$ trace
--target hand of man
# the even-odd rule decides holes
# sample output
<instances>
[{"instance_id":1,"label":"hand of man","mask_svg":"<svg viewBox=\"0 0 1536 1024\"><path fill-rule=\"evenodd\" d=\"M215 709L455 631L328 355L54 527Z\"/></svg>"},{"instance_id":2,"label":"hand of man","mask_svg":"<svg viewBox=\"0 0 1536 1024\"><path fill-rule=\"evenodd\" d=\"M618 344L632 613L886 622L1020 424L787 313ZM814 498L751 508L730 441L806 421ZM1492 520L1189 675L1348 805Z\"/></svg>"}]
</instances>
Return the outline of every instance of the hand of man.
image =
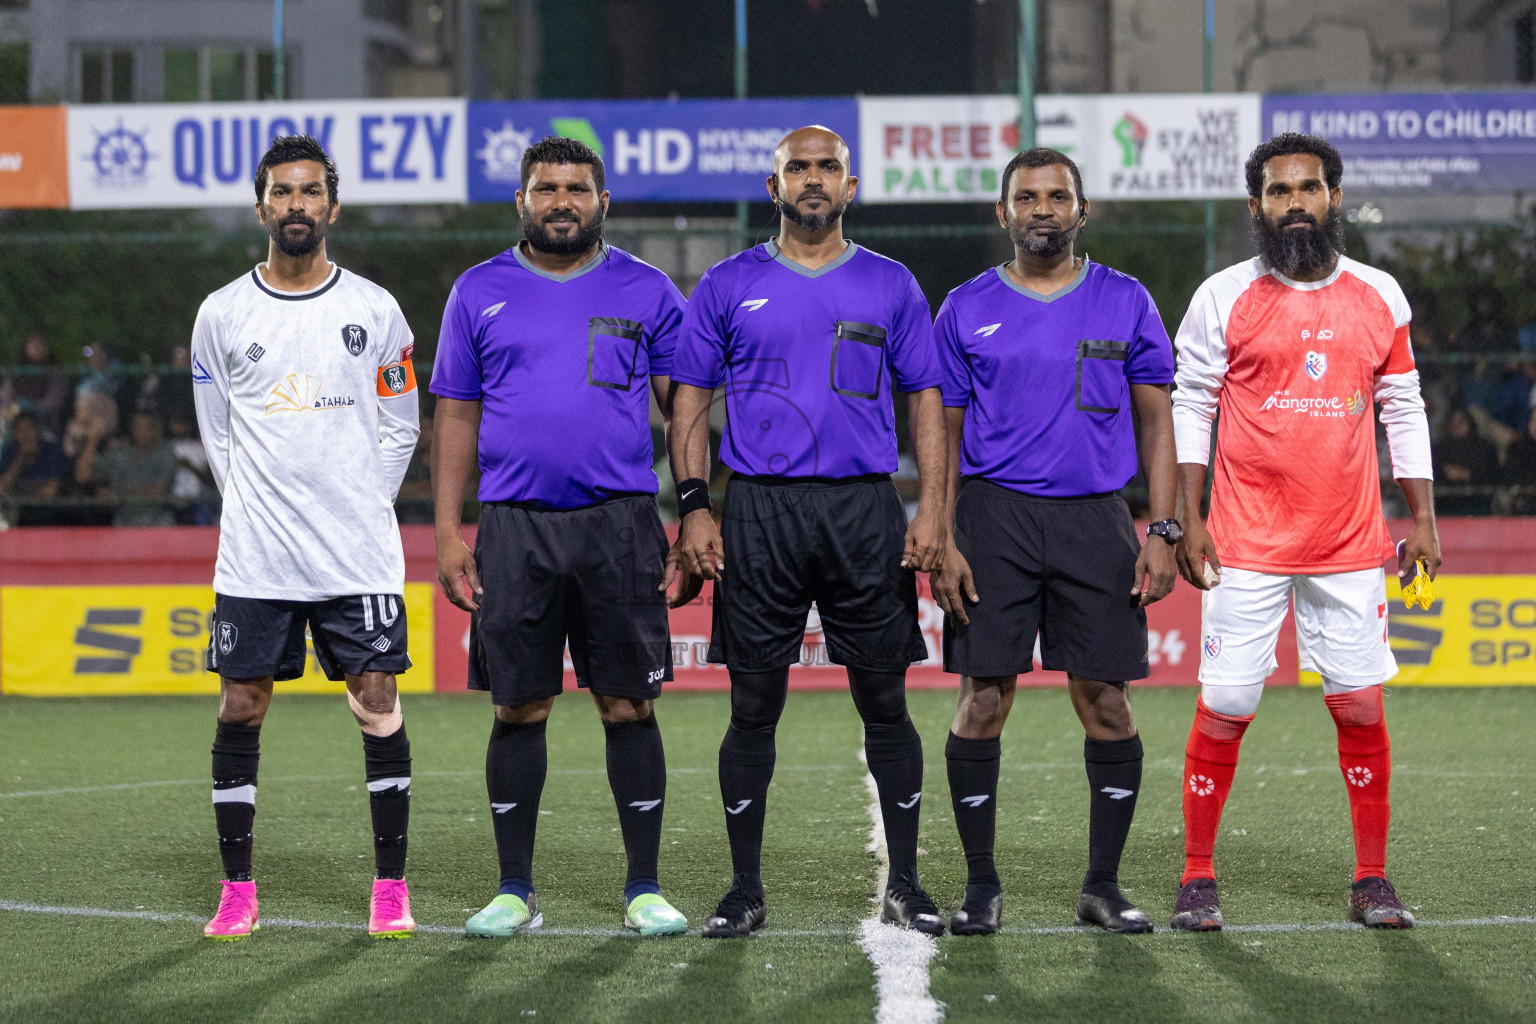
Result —
<instances>
[{"instance_id":1,"label":"hand of man","mask_svg":"<svg viewBox=\"0 0 1536 1024\"><path fill-rule=\"evenodd\" d=\"M1139 606L1144 607L1165 597L1172 591L1177 577L1175 553L1173 547L1160 537L1148 537L1143 544L1135 566L1135 574L1131 596L1140 598Z\"/></svg>"},{"instance_id":2,"label":"hand of man","mask_svg":"<svg viewBox=\"0 0 1536 1024\"><path fill-rule=\"evenodd\" d=\"M1183 529L1183 537L1176 547L1175 555L1179 573L1183 578L1198 590L1207 591L1211 589L1205 578L1205 566L1207 562L1218 575L1223 568L1214 548L1214 543L1204 524L1192 516L1190 521Z\"/></svg>"},{"instance_id":3,"label":"hand of man","mask_svg":"<svg viewBox=\"0 0 1536 1024\"><path fill-rule=\"evenodd\" d=\"M457 607L473 613L479 609L478 598L484 594L479 578L473 553L458 537L447 540L440 540L438 544L438 580L446 597Z\"/></svg>"},{"instance_id":4,"label":"hand of man","mask_svg":"<svg viewBox=\"0 0 1536 1024\"><path fill-rule=\"evenodd\" d=\"M935 600L946 614L953 616L962 624L969 624L965 606L966 599L972 604L979 603L979 596L976 591L971 569L967 560L951 542L947 547L939 567L930 574L930 582Z\"/></svg>"},{"instance_id":5,"label":"hand of man","mask_svg":"<svg viewBox=\"0 0 1536 1024\"><path fill-rule=\"evenodd\" d=\"M1416 561L1422 559L1429 579L1433 581L1441 564L1441 556L1436 527L1432 522L1416 523L1406 539L1403 555L1400 561L1398 573L1400 580L1405 579Z\"/></svg>"},{"instance_id":6,"label":"hand of man","mask_svg":"<svg viewBox=\"0 0 1536 1024\"><path fill-rule=\"evenodd\" d=\"M668 607L674 609L692 602L701 592L703 581L701 576L684 568L680 536L679 540L669 551L666 557L664 578L657 590L665 594L676 579L678 585L676 592L668 598Z\"/></svg>"},{"instance_id":7,"label":"hand of man","mask_svg":"<svg viewBox=\"0 0 1536 1024\"><path fill-rule=\"evenodd\" d=\"M708 509L701 508L690 512L683 520L675 549L679 554L679 566L683 571L705 579L716 580L723 578L724 564L723 539Z\"/></svg>"},{"instance_id":8,"label":"hand of man","mask_svg":"<svg viewBox=\"0 0 1536 1024\"><path fill-rule=\"evenodd\" d=\"M906 533L901 568L933 573L945 558L946 532L937 515L920 510L910 523Z\"/></svg>"}]
</instances>

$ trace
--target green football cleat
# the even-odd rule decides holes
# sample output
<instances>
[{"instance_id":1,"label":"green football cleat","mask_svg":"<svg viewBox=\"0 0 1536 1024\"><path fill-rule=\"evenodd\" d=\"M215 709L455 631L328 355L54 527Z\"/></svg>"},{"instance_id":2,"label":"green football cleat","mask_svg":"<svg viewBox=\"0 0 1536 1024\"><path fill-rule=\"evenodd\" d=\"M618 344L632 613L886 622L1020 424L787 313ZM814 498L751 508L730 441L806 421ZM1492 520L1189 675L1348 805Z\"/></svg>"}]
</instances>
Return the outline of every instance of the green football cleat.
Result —
<instances>
[{"instance_id":1,"label":"green football cleat","mask_svg":"<svg viewBox=\"0 0 1536 1024\"><path fill-rule=\"evenodd\" d=\"M686 918L658 893L643 893L630 902L625 915L624 925L627 929L638 931L641 936L673 935L686 933L688 925Z\"/></svg>"},{"instance_id":2,"label":"green football cleat","mask_svg":"<svg viewBox=\"0 0 1536 1024\"><path fill-rule=\"evenodd\" d=\"M484 909L470 918L466 925L466 936L477 938L509 937L514 934L532 931L542 927L543 917L539 910L536 894L531 894L526 902L512 894L499 894Z\"/></svg>"}]
</instances>

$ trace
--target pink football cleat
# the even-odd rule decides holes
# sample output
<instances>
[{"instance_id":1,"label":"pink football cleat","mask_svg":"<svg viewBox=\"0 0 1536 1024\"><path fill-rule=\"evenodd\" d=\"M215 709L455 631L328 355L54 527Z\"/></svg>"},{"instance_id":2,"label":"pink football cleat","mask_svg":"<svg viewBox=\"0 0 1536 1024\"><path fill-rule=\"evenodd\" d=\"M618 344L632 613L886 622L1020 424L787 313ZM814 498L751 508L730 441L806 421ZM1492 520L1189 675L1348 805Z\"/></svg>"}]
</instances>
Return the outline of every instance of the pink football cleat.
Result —
<instances>
[{"instance_id":1,"label":"pink football cleat","mask_svg":"<svg viewBox=\"0 0 1536 1024\"><path fill-rule=\"evenodd\" d=\"M411 914L407 883L403 880L375 879L373 883L369 932L371 937L394 939L412 937L416 926Z\"/></svg>"},{"instance_id":2,"label":"pink football cleat","mask_svg":"<svg viewBox=\"0 0 1536 1024\"><path fill-rule=\"evenodd\" d=\"M259 928L258 917L258 905L255 883L251 881L238 882L225 880L221 882L223 889L218 910L213 919L205 926L204 934L207 938L223 941L242 940Z\"/></svg>"}]
</instances>

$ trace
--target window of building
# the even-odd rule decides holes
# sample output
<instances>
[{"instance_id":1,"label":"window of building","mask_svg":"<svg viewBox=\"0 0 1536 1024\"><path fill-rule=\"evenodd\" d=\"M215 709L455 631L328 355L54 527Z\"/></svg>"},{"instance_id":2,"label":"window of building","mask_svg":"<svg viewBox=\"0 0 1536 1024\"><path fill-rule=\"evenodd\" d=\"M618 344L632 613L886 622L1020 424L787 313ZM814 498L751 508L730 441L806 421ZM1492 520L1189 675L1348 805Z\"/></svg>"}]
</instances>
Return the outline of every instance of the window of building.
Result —
<instances>
[{"instance_id":1,"label":"window of building","mask_svg":"<svg viewBox=\"0 0 1536 1024\"><path fill-rule=\"evenodd\" d=\"M167 50L163 56L163 99L167 102L195 102L201 99L199 51L195 50Z\"/></svg>"},{"instance_id":2,"label":"window of building","mask_svg":"<svg viewBox=\"0 0 1536 1024\"><path fill-rule=\"evenodd\" d=\"M242 101L272 99L275 94L275 51L253 47L206 46L195 49L176 49L163 51L163 99L167 102ZM285 72L288 81L292 82L292 54L288 52Z\"/></svg>"},{"instance_id":3,"label":"window of building","mask_svg":"<svg viewBox=\"0 0 1536 1024\"><path fill-rule=\"evenodd\" d=\"M29 99L29 45L25 43L0 45L0 104L26 104Z\"/></svg>"},{"instance_id":4,"label":"window of building","mask_svg":"<svg viewBox=\"0 0 1536 1024\"><path fill-rule=\"evenodd\" d=\"M134 53L127 49L92 49L79 52L79 100L84 103L124 103L134 101Z\"/></svg>"},{"instance_id":5,"label":"window of building","mask_svg":"<svg viewBox=\"0 0 1536 1024\"><path fill-rule=\"evenodd\" d=\"M1536 81L1536 8L1529 8L1514 21L1515 79L1519 82L1528 84Z\"/></svg>"}]
</instances>

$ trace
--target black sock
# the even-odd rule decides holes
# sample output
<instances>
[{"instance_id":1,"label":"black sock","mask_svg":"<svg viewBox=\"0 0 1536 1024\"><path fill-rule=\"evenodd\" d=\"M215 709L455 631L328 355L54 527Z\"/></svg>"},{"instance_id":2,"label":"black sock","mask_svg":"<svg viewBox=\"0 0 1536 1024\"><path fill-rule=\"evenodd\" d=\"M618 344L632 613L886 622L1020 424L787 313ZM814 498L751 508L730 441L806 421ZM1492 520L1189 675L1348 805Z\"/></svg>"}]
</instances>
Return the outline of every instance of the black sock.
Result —
<instances>
[{"instance_id":1,"label":"black sock","mask_svg":"<svg viewBox=\"0 0 1536 1024\"><path fill-rule=\"evenodd\" d=\"M218 721L212 752L213 799L221 858L226 878L231 881L250 881L252 877L252 831L259 756L260 725L251 726Z\"/></svg>"},{"instance_id":2,"label":"black sock","mask_svg":"<svg viewBox=\"0 0 1536 1024\"><path fill-rule=\"evenodd\" d=\"M963 738L950 731L945 749L948 777L956 826L965 852L968 870L968 893L972 886L1000 889L1000 882L994 859L996 808L1000 755L1000 738L982 739Z\"/></svg>"},{"instance_id":3,"label":"black sock","mask_svg":"<svg viewBox=\"0 0 1536 1024\"><path fill-rule=\"evenodd\" d=\"M1143 747L1139 735L1124 740L1104 741L1085 737L1084 754L1090 790L1089 847L1089 868L1084 881L1084 890L1107 896L1118 890L1118 868L1134 812L1142 774Z\"/></svg>"},{"instance_id":4,"label":"black sock","mask_svg":"<svg viewBox=\"0 0 1536 1024\"><path fill-rule=\"evenodd\" d=\"M642 893L660 891L657 875L666 783L666 771L663 744L656 718L654 712L645 719L631 722L604 723L608 780L615 799L627 856L626 904Z\"/></svg>"},{"instance_id":5,"label":"black sock","mask_svg":"<svg viewBox=\"0 0 1536 1024\"><path fill-rule=\"evenodd\" d=\"M546 720L519 724L505 722L498 718L494 722L486 757L486 778L500 866L502 892L512 892L525 899L532 890L531 866L540 799L547 769Z\"/></svg>"},{"instance_id":6,"label":"black sock","mask_svg":"<svg viewBox=\"0 0 1536 1024\"><path fill-rule=\"evenodd\" d=\"M917 885L917 842L923 780L923 753L920 739L910 718L904 716L898 724L865 724L865 752L869 771L875 780L880 803L890 867L887 888L901 881L911 885Z\"/></svg>"},{"instance_id":7,"label":"black sock","mask_svg":"<svg viewBox=\"0 0 1536 1024\"><path fill-rule=\"evenodd\" d=\"M719 783L726 813L726 824L736 885L761 893L761 853L765 814L766 795L773 775L776 757L775 726L745 732L732 724L728 729L719 751Z\"/></svg>"},{"instance_id":8,"label":"black sock","mask_svg":"<svg viewBox=\"0 0 1536 1024\"><path fill-rule=\"evenodd\" d=\"M920 739L908 715L905 700L905 671L884 672L851 666L848 671L851 696L864 723L866 762L876 784L882 814L889 864L888 888L900 881L917 886L916 852L923 773L923 753Z\"/></svg>"},{"instance_id":9,"label":"black sock","mask_svg":"<svg viewBox=\"0 0 1536 1024\"><path fill-rule=\"evenodd\" d=\"M365 768L375 840L376 877L382 879L403 879L406 859L411 775L410 743L403 725L387 738L362 733L365 757Z\"/></svg>"}]
</instances>

